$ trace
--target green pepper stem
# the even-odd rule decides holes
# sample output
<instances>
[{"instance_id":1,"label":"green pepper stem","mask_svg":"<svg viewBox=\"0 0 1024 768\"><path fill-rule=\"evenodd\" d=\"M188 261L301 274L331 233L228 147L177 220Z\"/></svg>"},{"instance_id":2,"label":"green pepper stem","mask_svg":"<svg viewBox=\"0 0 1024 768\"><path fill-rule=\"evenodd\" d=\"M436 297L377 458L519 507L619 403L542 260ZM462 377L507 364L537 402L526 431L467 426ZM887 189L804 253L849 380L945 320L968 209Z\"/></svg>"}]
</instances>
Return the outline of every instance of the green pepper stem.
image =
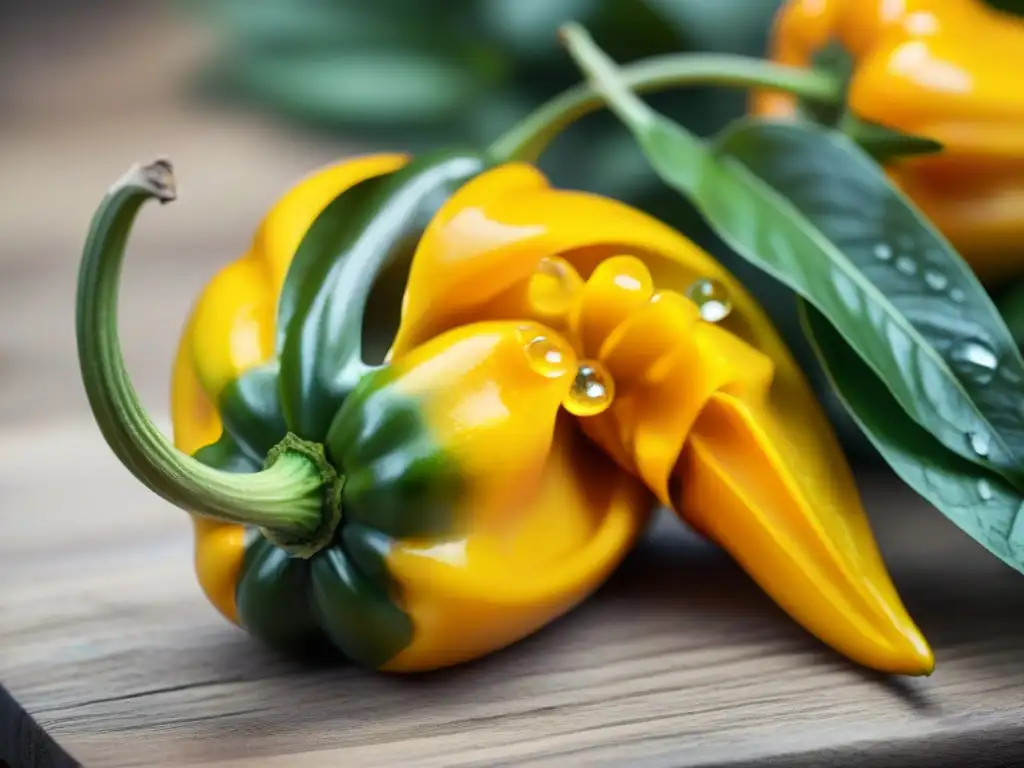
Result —
<instances>
[{"instance_id":1,"label":"green pepper stem","mask_svg":"<svg viewBox=\"0 0 1024 768\"><path fill-rule=\"evenodd\" d=\"M842 101L845 87L841 78L831 73L776 64L762 59L731 54L688 53L657 56L619 69L620 77L626 87L638 93L655 92L675 87L703 84L743 88L753 87L790 93L810 101L834 105ZM603 99L589 84L582 83L556 96L538 108L492 144L490 150L492 156L502 161L520 161L534 163L554 138L577 120L605 106Z\"/></svg>"},{"instance_id":2,"label":"green pepper stem","mask_svg":"<svg viewBox=\"0 0 1024 768\"><path fill-rule=\"evenodd\" d=\"M269 538L299 555L308 556L331 538L340 515L340 478L324 457L322 448L290 436L268 456L266 468L256 473L232 473L209 467L174 447L145 413L127 373L117 332L117 308L120 272L131 227L144 202L154 199L166 204L176 198L173 168L165 159L134 167L111 187L95 213L83 253L78 280L76 329L80 369L89 403L103 437L118 458L138 480L166 500L191 513L226 522L259 526Z\"/></svg>"}]
</instances>

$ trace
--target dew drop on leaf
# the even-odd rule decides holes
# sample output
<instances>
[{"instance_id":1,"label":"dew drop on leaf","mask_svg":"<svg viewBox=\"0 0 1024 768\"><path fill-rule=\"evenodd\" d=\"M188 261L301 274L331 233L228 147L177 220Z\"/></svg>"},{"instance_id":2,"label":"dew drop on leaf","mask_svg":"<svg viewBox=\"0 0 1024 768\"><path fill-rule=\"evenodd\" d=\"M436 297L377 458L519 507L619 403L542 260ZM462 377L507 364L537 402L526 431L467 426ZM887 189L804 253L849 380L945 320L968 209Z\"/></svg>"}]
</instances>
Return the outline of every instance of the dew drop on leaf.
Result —
<instances>
[{"instance_id":1,"label":"dew drop on leaf","mask_svg":"<svg viewBox=\"0 0 1024 768\"><path fill-rule=\"evenodd\" d=\"M965 295L961 289L957 288L953 288L949 294L950 299L956 303L960 303L964 301Z\"/></svg>"},{"instance_id":2,"label":"dew drop on leaf","mask_svg":"<svg viewBox=\"0 0 1024 768\"><path fill-rule=\"evenodd\" d=\"M981 458L988 456L989 452L990 439L988 435L984 433L969 433L968 437L972 450Z\"/></svg>"},{"instance_id":3,"label":"dew drop on leaf","mask_svg":"<svg viewBox=\"0 0 1024 768\"><path fill-rule=\"evenodd\" d=\"M917 265L911 257L903 255L897 258L895 264L896 269L900 272L907 275L912 275L916 273L917 269Z\"/></svg>"},{"instance_id":4,"label":"dew drop on leaf","mask_svg":"<svg viewBox=\"0 0 1024 768\"><path fill-rule=\"evenodd\" d=\"M600 362L593 360L580 361L570 392L562 403L565 409L574 415L583 417L596 415L606 410L611 404L614 398L614 382L610 374Z\"/></svg>"},{"instance_id":5,"label":"dew drop on leaf","mask_svg":"<svg viewBox=\"0 0 1024 768\"><path fill-rule=\"evenodd\" d=\"M998 366L998 360L993 350L984 344L973 340L965 340L956 343L951 348L949 354L950 359L957 371L979 384L988 384L992 379Z\"/></svg>"},{"instance_id":6,"label":"dew drop on leaf","mask_svg":"<svg viewBox=\"0 0 1024 768\"><path fill-rule=\"evenodd\" d=\"M732 302L727 289L718 281L707 278L702 278L697 280L689 286L686 292L687 297L697 305L702 319L708 322L718 322L726 318L732 310Z\"/></svg>"},{"instance_id":7,"label":"dew drop on leaf","mask_svg":"<svg viewBox=\"0 0 1024 768\"><path fill-rule=\"evenodd\" d=\"M887 243L879 243L873 248L873 253L876 258L882 261L888 261L893 255L892 249Z\"/></svg>"},{"instance_id":8,"label":"dew drop on leaf","mask_svg":"<svg viewBox=\"0 0 1024 768\"><path fill-rule=\"evenodd\" d=\"M983 478L978 480L977 484L977 488L979 496L983 501L988 501L992 499L993 493L990 483L985 479Z\"/></svg>"},{"instance_id":9,"label":"dew drop on leaf","mask_svg":"<svg viewBox=\"0 0 1024 768\"><path fill-rule=\"evenodd\" d=\"M924 280L927 286L936 291L941 291L945 289L948 284L948 280L946 276L940 272L933 270L926 270L924 274Z\"/></svg>"}]
</instances>

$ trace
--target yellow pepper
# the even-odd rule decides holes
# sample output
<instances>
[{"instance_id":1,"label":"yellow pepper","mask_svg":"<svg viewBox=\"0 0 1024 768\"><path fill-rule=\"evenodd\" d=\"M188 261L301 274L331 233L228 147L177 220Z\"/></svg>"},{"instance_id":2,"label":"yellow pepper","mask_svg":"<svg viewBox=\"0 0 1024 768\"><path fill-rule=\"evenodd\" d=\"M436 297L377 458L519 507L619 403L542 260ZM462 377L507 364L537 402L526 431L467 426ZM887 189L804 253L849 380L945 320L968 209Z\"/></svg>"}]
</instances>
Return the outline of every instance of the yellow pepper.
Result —
<instances>
[{"instance_id":1,"label":"yellow pepper","mask_svg":"<svg viewBox=\"0 0 1024 768\"><path fill-rule=\"evenodd\" d=\"M997 11L978 0L791 0L778 11L771 38L770 57L780 63L801 67L813 66L815 56L830 44L837 44L851 56L852 70L847 99L848 108L857 117L940 142L944 150L934 155L910 158L889 165L890 176L938 227L985 281L993 282L1024 273L1024 95L1018 77L1024 62L1024 19ZM789 118L798 111L795 97L781 93L756 92L751 101L754 115Z\"/></svg>"},{"instance_id":2,"label":"yellow pepper","mask_svg":"<svg viewBox=\"0 0 1024 768\"><path fill-rule=\"evenodd\" d=\"M78 326L83 379L100 428L123 463L148 487L194 514L197 574L204 592L222 614L270 644L291 648L326 639L360 664L395 671L429 670L483 656L528 635L590 595L633 547L656 500L669 506L731 553L769 594L812 633L862 664L889 672L926 675L934 666L931 651L899 601L877 551L846 461L804 378L763 311L722 267L680 234L635 209L606 198L551 187L534 166L467 155L423 158L375 154L323 168L289 190L265 217L247 253L221 270L202 292L182 336L171 387L175 447L168 446L140 409L124 374L114 327L117 274L131 223L145 199L174 197L169 167L159 163L135 171L112 189L94 220L80 275ZM379 276L404 264L409 269L398 329L383 364L368 361L363 349L364 313Z\"/></svg>"}]
</instances>

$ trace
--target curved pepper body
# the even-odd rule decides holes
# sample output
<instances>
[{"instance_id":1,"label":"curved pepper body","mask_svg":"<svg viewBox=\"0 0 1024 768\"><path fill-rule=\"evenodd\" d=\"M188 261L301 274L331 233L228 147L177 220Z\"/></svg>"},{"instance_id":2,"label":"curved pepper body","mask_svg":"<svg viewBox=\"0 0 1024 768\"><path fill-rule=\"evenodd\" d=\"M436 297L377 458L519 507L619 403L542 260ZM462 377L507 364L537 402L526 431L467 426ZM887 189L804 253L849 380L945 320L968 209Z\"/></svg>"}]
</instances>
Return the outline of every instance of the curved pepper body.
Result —
<instances>
[{"instance_id":1,"label":"curved pepper body","mask_svg":"<svg viewBox=\"0 0 1024 768\"><path fill-rule=\"evenodd\" d=\"M471 155L411 162L403 156L383 155L355 159L314 174L286 194L264 219L248 254L222 270L203 291L181 339L173 383L172 410L176 446L212 466L240 472L259 470L268 451L288 433L323 444L329 461L343 474L341 527L333 543L307 560L290 556L252 530L195 517L197 574L205 593L220 612L269 644L284 647L304 646L323 637L362 665L397 671L426 670L466 661L515 642L569 609L600 585L638 538L651 507L650 492L589 445L559 407L575 372L574 350L553 331L529 320L470 324L442 334L377 368L364 361L361 319L376 278L396 262L408 261L428 221L455 189L484 170L483 160ZM529 345L541 337L563 352L561 367L537 369Z\"/></svg>"},{"instance_id":2,"label":"curved pepper body","mask_svg":"<svg viewBox=\"0 0 1024 768\"><path fill-rule=\"evenodd\" d=\"M1024 94L1019 85L1019 72L1024 64L1024 20L995 10L979 0L788 0L776 17L769 50L773 60L793 66L811 66L817 54L834 42L851 55L853 68L848 90L848 107L859 117L908 133L934 139L943 145L942 153L904 160L889 166L890 176L938 226L984 281L995 281L1024 272L1017 245L1024 241ZM788 94L759 92L752 99L752 112L766 116L791 118L798 110L796 99Z\"/></svg>"},{"instance_id":3,"label":"curved pepper body","mask_svg":"<svg viewBox=\"0 0 1024 768\"><path fill-rule=\"evenodd\" d=\"M462 185L428 225L412 265L402 319L391 353L396 358L450 329L481 320L531 317L567 335L581 358L600 361L614 381L615 400L605 413L580 419L583 431L624 469L641 478L658 499L723 546L782 607L819 638L869 667L907 674L930 673L933 654L904 609L883 566L846 460L806 381L769 320L733 276L691 242L641 212L611 200L579 192L552 189L536 168L512 163L491 170ZM718 324L702 322L697 305L682 294L697 279L715 279L731 296L732 312Z\"/></svg>"}]
</instances>

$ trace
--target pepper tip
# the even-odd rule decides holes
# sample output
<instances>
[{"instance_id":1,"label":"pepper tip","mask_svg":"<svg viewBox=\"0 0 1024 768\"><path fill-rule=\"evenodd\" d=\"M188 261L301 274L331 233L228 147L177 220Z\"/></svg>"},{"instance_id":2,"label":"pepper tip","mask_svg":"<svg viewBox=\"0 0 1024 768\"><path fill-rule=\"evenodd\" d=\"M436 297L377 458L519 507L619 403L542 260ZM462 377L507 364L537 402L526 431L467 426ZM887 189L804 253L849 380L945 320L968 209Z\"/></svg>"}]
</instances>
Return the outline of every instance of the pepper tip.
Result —
<instances>
[{"instance_id":1,"label":"pepper tip","mask_svg":"<svg viewBox=\"0 0 1024 768\"><path fill-rule=\"evenodd\" d=\"M901 631L898 638L893 638L888 647L888 652L874 658L864 660L881 673L912 677L926 677L931 675L935 668L935 660L933 651L921 632L915 626L908 626Z\"/></svg>"}]
</instances>

